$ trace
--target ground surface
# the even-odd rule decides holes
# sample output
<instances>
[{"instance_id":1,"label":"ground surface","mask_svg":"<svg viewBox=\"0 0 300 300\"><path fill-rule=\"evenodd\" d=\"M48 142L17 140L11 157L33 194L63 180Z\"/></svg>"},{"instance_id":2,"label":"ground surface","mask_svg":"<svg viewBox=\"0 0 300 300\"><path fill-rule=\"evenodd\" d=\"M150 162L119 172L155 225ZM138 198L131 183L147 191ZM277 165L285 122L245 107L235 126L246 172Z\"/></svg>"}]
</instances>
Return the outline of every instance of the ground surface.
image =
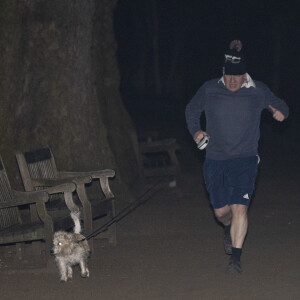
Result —
<instances>
[{"instance_id":1,"label":"ground surface","mask_svg":"<svg viewBox=\"0 0 300 300\"><path fill-rule=\"evenodd\" d=\"M299 167L292 156L279 160L277 154L271 153L263 155L258 178L256 192L249 211L249 229L242 256L243 274L238 276L227 274L225 270L229 258L224 253L222 244L223 230L214 220L203 184L201 169L202 160L195 158L195 153L191 153L183 146L180 155L183 164L182 173L177 179L177 187L166 189L138 208L118 223L118 243L116 247L110 247L101 241L95 241L95 249L89 263L91 275L89 279L80 279L79 270L75 268L73 281L63 284L59 282L58 273L53 265L43 269L28 269L21 271L0 269L1 299L104 299L108 300L121 299L161 300L166 299L190 300L205 299L258 299L267 300L300 299L300 243L299 198L300 192Z\"/></svg>"}]
</instances>

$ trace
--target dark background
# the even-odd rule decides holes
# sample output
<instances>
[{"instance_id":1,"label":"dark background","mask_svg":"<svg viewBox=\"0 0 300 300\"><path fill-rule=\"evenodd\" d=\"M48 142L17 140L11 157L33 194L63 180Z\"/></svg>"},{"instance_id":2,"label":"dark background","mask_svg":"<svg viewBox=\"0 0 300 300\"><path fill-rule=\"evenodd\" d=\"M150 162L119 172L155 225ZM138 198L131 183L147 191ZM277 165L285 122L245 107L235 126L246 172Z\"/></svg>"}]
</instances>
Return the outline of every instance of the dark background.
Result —
<instances>
[{"instance_id":1,"label":"dark background","mask_svg":"<svg viewBox=\"0 0 300 300\"><path fill-rule=\"evenodd\" d=\"M293 151L299 147L299 80L300 45L299 38L299 1L193 1L119 0L115 12L115 32L118 45L118 60L121 76L120 89L123 101L139 131L154 129L164 132L172 127L177 134L188 135L184 118L184 110L187 103L205 81L220 76L224 53L232 39L240 39L243 44L243 50L247 60L248 72L253 79L262 81L268 85L275 94L285 100L290 108L290 117L283 123L274 122L270 114L263 111L261 127L264 142L276 143L271 146L278 147L284 145Z\"/></svg>"}]
</instances>

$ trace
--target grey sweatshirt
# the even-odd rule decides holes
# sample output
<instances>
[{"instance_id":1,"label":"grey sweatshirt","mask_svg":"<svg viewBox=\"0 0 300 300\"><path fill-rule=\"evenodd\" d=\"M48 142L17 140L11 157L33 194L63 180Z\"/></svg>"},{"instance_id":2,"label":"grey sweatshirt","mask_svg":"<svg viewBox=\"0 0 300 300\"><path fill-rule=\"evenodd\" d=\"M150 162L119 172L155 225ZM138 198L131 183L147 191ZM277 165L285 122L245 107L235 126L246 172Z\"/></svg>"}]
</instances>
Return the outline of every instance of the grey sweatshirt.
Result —
<instances>
[{"instance_id":1,"label":"grey sweatshirt","mask_svg":"<svg viewBox=\"0 0 300 300\"><path fill-rule=\"evenodd\" d=\"M255 81L256 87L243 87L235 92L230 92L219 79L213 79L203 84L189 103L186 108L186 120L189 132L193 136L199 130L201 130L200 121L201 114L205 111L206 125L206 132L210 137L210 141L206 149L206 157L210 159L219 160L223 160L257 155L258 143L260 135L259 128L262 109L267 109L271 112L268 106L270 105L282 112L286 119L289 113L289 109L285 102L274 95L264 83Z\"/></svg>"}]
</instances>

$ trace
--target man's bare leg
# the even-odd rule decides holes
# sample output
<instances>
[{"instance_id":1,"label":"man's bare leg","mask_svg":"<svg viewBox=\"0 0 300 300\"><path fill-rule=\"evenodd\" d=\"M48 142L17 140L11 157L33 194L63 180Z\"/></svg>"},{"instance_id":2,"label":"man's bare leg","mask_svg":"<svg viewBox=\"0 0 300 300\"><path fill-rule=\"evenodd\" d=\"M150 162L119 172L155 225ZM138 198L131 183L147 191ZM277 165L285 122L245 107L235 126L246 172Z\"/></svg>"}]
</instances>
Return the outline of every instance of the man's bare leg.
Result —
<instances>
[{"instance_id":1,"label":"man's bare leg","mask_svg":"<svg viewBox=\"0 0 300 300\"><path fill-rule=\"evenodd\" d=\"M214 209L214 212L217 219L225 226L227 226L231 224L232 218L232 214L231 207L227 205L223 207L218 209Z\"/></svg>"},{"instance_id":2,"label":"man's bare leg","mask_svg":"<svg viewBox=\"0 0 300 300\"><path fill-rule=\"evenodd\" d=\"M247 213L248 207L244 205L238 204L234 204L229 207L231 207L232 217L231 228L231 232L232 246L236 248L242 248L247 231L248 226L248 222Z\"/></svg>"},{"instance_id":3,"label":"man's bare leg","mask_svg":"<svg viewBox=\"0 0 300 300\"><path fill-rule=\"evenodd\" d=\"M224 246L224 250L227 255L231 255L232 253L232 247L231 232L230 234L231 228L232 214L230 206L227 205L223 207L218 209L215 209L215 215L218 220L224 225L224 240L223 242Z\"/></svg>"},{"instance_id":4,"label":"man's bare leg","mask_svg":"<svg viewBox=\"0 0 300 300\"><path fill-rule=\"evenodd\" d=\"M220 222L224 224L225 230L224 247L226 254L231 254L230 261L228 267L228 271L235 273L241 273L242 271L240 261L240 259L242 248L247 231L248 225L247 213L248 207L244 205L238 204L234 204L230 206L225 206L219 209L215 209L215 214L217 218ZM228 229L230 224L230 237L226 233L226 226Z\"/></svg>"},{"instance_id":5,"label":"man's bare leg","mask_svg":"<svg viewBox=\"0 0 300 300\"><path fill-rule=\"evenodd\" d=\"M214 209L215 215L218 220L225 226L231 225L231 229L230 234L231 232L232 243L233 247L238 248L242 248L245 237L247 232L248 224L247 212L248 208L247 206L239 204L234 204L230 206L227 205L223 207L218 209Z\"/></svg>"}]
</instances>

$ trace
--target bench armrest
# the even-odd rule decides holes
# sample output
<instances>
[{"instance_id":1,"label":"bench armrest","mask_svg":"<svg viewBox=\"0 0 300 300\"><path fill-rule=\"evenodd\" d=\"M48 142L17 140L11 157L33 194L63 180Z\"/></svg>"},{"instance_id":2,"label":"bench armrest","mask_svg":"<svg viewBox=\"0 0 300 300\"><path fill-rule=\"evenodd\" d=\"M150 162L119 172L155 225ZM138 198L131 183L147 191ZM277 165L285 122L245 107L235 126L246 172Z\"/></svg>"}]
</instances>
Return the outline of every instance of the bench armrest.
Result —
<instances>
[{"instance_id":1,"label":"bench armrest","mask_svg":"<svg viewBox=\"0 0 300 300\"><path fill-rule=\"evenodd\" d=\"M80 175L84 177L88 176L92 179L99 179L100 185L103 192L106 198L109 199L114 198L114 195L110 188L109 183L109 178L113 178L115 175L115 171L111 169L106 169L97 171L81 172L64 172L62 171L58 172L60 178L61 177L65 176L66 177L78 176ZM82 197L84 196L80 197L81 201L86 197ZM77 187L79 188L79 186L77 183ZM78 193L78 188L77 191Z\"/></svg>"},{"instance_id":2,"label":"bench armrest","mask_svg":"<svg viewBox=\"0 0 300 300\"><path fill-rule=\"evenodd\" d=\"M115 176L115 171L110 169L105 169L103 170L94 171L82 172L74 172L62 171L58 172L60 178L67 177L67 178L78 177L76 176L81 177L81 176L86 177L88 176L94 179L104 177L109 177L111 178Z\"/></svg>"},{"instance_id":3,"label":"bench armrest","mask_svg":"<svg viewBox=\"0 0 300 300\"><path fill-rule=\"evenodd\" d=\"M42 191L45 192L50 195L53 194L64 193L63 198L65 202L65 203L70 211L78 211L79 209L73 200L72 194L76 189L76 184L74 183L65 183L63 184L57 185L43 189ZM46 186L51 182L58 182L55 180L49 180L51 181L45 180L43 184L40 186Z\"/></svg>"},{"instance_id":4,"label":"bench armrest","mask_svg":"<svg viewBox=\"0 0 300 300\"><path fill-rule=\"evenodd\" d=\"M73 183L67 183L58 185L50 187L49 187L43 190L44 191L45 191L49 194L66 193L71 193L75 191L76 189L76 185Z\"/></svg>"},{"instance_id":5,"label":"bench armrest","mask_svg":"<svg viewBox=\"0 0 300 300\"><path fill-rule=\"evenodd\" d=\"M38 202L42 202L44 203L48 201L48 193L47 193L43 191L23 192L12 190L12 200L0 203L0 208L6 208L19 206L29 204L34 204Z\"/></svg>"},{"instance_id":6,"label":"bench armrest","mask_svg":"<svg viewBox=\"0 0 300 300\"><path fill-rule=\"evenodd\" d=\"M32 180L31 180L34 187L53 187L61 185L65 185L70 184L70 185L74 184L78 184L83 183L81 184L90 183L92 179L91 177L76 177L70 178L72 177L68 178L45 178L47 179L39 178L32 178Z\"/></svg>"}]
</instances>

